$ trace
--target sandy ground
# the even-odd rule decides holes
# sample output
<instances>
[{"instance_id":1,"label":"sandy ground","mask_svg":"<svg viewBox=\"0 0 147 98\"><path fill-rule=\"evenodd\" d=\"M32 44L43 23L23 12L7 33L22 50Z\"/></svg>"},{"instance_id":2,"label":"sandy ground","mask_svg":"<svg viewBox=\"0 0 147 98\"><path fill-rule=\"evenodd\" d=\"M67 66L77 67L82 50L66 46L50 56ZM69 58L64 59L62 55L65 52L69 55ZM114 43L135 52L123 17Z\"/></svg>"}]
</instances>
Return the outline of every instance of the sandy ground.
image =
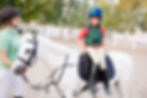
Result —
<instances>
[{"instance_id":1,"label":"sandy ground","mask_svg":"<svg viewBox=\"0 0 147 98\"><path fill-rule=\"evenodd\" d=\"M121 46L114 47L110 45L109 44L108 50L115 50L124 51L131 55L134 61L134 67L135 65L133 72L133 76L131 77L131 81L130 98L147 98L147 84L146 86L147 80L147 50L145 49L137 49L133 50L128 48L124 48ZM28 74L30 78L30 80L34 83L38 83L43 81L51 71L52 70L45 61L40 58L39 57L39 61L33 67L29 69ZM51 88L48 93L45 93L40 91L36 91L31 88L25 83L24 82L25 88L25 97L23 98L60 98L57 93L56 93L54 88ZM56 40L57 41L67 45L73 48L77 48L76 47L75 43ZM82 98L86 98L84 97L86 96L89 96L89 94L85 94ZM91 98L89 97L85 97L87 98Z\"/></svg>"}]
</instances>

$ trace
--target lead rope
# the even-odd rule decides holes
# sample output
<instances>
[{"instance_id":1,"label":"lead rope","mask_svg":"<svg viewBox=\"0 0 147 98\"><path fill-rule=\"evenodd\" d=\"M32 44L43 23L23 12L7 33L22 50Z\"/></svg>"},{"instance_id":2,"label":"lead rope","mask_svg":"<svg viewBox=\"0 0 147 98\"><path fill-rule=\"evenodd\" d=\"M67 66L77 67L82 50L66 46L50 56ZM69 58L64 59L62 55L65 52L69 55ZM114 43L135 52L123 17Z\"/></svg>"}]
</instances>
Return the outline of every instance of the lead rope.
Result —
<instances>
[{"instance_id":1,"label":"lead rope","mask_svg":"<svg viewBox=\"0 0 147 98\"><path fill-rule=\"evenodd\" d=\"M69 58L69 55L66 55L62 66L58 68L57 68L54 70L52 72L48 77L46 80L47 81L49 82L47 82L43 85L39 85L44 83L40 83L36 85L35 85L31 83L26 75L22 75L24 81L33 89L39 91L43 90L47 92L48 92L48 90L51 85L55 86L58 91L61 95L62 97L63 95L63 94L61 90L59 89L58 85L62 79L63 76L68 65L67 62ZM61 69L60 73L57 79L55 80L53 79L58 71L60 69Z\"/></svg>"}]
</instances>

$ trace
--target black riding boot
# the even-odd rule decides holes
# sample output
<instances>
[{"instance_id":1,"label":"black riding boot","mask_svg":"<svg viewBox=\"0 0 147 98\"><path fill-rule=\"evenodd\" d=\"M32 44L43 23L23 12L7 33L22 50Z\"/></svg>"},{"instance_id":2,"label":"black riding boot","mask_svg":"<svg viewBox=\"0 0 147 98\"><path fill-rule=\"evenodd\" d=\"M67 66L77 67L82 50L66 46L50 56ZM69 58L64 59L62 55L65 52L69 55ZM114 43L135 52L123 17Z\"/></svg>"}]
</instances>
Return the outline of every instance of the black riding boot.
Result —
<instances>
[{"instance_id":1,"label":"black riding boot","mask_svg":"<svg viewBox=\"0 0 147 98\"><path fill-rule=\"evenodd\" d=\"M102 70L103 80L105 88L107 94L110 95L111 93L109 82L109 78L108 75L107 70L104 70L103 72Z\"/></svg>"},{"instance_id":2,"label":"black riding boot","mask_svg":"<svg viewBox=\"0 0 147 98\"><path fill-rule=\"evenodd\" d=\"M98 91L96 85L96 81L95 78L97 69L96 71L97 68L96 65L94 65L91 70L90 81L90 88L94 94L95 93Z\"/></svg>"}]
</instances>

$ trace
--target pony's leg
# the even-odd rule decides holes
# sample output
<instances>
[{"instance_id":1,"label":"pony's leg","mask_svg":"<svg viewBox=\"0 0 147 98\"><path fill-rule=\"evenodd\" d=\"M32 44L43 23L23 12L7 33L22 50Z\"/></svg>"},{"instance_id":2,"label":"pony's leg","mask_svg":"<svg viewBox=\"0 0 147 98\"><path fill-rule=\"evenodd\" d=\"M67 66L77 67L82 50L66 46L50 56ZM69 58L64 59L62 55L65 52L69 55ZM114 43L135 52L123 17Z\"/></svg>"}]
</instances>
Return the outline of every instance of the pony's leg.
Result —
<instances>
[{"instance_id":1,"label":"pony's leg","mask_svg":"<svg viewBox=\"0 0 147 98\"><path fill-rule=\"evenodd\" d=\"M91 90L92 98L97 98L97 93L92 91Z\"/></svg>"},{"instance_id":2,"label":"pony's leg","mask_svg":"<svg viewBox=\"0 0 147 98\"><path fill-rule=\"evenodd\" d=\"M38 98L47 98L47 92L43 90L41 91L40 91L37 97Z\"/></svg>"},{"instance_id":3,"label":"pony's leg","mask_svg":"<svg viewBox=\"0 0 147 98\"><path fill-rule=\"evenodd\" d=\"M117 98L124 98L123 95L122 89L121 86L120 81L116 81L114 84L114 89L116 90Z\"/></svg>"},{"instance_id":4,"label":"pony's leg","mask_svg":"<svg viewBox=\"0 0 147 98\"><path fill-rule=\"evenodd\" d=\"M55 88L60 96L62 97L60 98L66 98L65 94L64 94L58 85L55 85Z\"/></svg>"},{"instance_id":5,"label":"pony's leg","mask_svg":"<svg viewBox=\"0 0 147 98\"><path fill-rule=\"evenodd\" d=\"M79 96L87 90L88 90L89 86L87 85L83 86L85 87L81 87L83 88L76 92L76 90L73 95L75 96L73 97L78 97Z\"/></svg>"},{"instance_id":6,"label":"pony's leg","mask_svg":"<svg viewBox=\"0 0 147 98\"><path fill-rule=\"evenodd\" d=\"M122 87L123 85L122 90L122 92L123 98L129 98L130 91L129 88L130 84L129 86L129 81L125 80L127 81L123 81L121 85Z\"/></svg>"},{"instance_id":7,"label":"pony's leg","mask_svg":"<svg viewBox=\"0 0 147 98\"><path fill-rule=\"evenodd\" d=\"M66 98L75 98L73 95L73 90L70 89L65 91Z\"/></svg>"},{"instance_id":8,"label":"pony's leg","mask_svg":"<svg viewBox=\"0 0 147 98\"><path fill-rule=\"evenodd\" d=\"M97 96L94 92L92 95L92 98L97 98Z\"/></svg>"},{"instance_id":9,"label":"pony's leg","mask_svg":"<svg viewBox=\"0 0 147 98\"><path fill-rule=\"evenodd\" d=\"M124 78L123 76L120 82L120 84L122 95L123 97L121 98L131 98L129 96L131 92L130 91L130 84L131 86L130 82L131 84L130 80L131 76L131 71L127 70L129 71L126 71L126 74ZM128 72L128 73L127 74L127 72Z\"/></svg>"}]
</instances>

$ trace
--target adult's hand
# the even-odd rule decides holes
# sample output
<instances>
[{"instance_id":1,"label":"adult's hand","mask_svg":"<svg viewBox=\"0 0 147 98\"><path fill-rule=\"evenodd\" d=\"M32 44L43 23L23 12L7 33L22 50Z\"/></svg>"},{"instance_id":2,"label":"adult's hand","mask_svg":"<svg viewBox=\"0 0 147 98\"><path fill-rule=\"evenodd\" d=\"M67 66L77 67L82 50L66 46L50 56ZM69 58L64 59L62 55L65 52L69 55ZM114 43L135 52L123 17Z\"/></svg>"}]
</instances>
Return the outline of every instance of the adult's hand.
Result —
<instances>
[{"instance_id":1,"label":"adult's hand","mask_svg":"<svg viewBox=\"0 0 147 98\"><path fill-rule=\"evenodd\" d=\"M24 75L26 73L27 67L25 66L18 66L14 69L14 73L18 74L19 75Z\"/></svg>"},{"instance_id":2,"label":"adult's hand","mask_svg":"<svg viewBox=\"0 0 147 98\"><path fill-rule=\"evenodd\" d=\"M9 67L11 67L12 63L8 58L7 56L7 52L5 51L0 51L0 59L3 63L4 64L8 66Z\"/></svg>"}]
</instances>

